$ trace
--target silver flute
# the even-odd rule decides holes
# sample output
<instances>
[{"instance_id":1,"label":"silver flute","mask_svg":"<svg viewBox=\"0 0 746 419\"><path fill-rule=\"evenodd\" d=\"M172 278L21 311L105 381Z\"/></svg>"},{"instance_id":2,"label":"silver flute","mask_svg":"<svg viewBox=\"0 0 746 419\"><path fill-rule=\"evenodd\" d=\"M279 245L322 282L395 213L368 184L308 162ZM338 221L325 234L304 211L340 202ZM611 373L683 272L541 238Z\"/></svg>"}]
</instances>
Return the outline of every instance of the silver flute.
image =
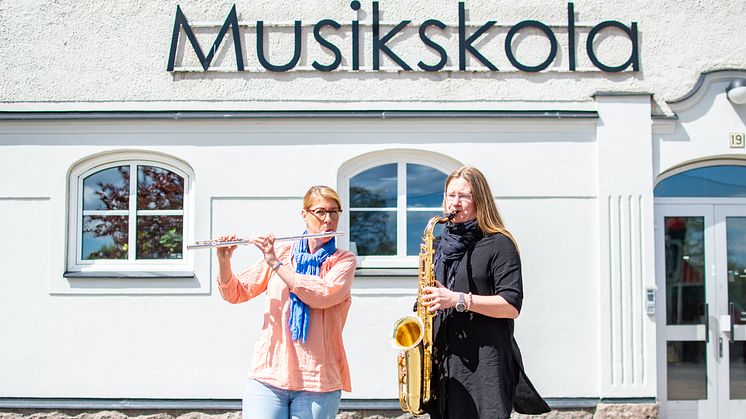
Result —
<instances>
[{"instance_id":1,"label":"silver flute","mask_svg":"<svg viewBox=\"0 0 746 419\"><path fill-rule=\"evenodd\" d=\"M187 245L187 249L191 250L220 247L224 247L236 245L244 245L251 244L254 239L239 239L230 241L208 240L198 241L194 243ZM328 232L293 236L279 237L275 238L275 241L296 241L311 238L334 237L344 235L344 232Z\"/></svg>"}]
</instances>

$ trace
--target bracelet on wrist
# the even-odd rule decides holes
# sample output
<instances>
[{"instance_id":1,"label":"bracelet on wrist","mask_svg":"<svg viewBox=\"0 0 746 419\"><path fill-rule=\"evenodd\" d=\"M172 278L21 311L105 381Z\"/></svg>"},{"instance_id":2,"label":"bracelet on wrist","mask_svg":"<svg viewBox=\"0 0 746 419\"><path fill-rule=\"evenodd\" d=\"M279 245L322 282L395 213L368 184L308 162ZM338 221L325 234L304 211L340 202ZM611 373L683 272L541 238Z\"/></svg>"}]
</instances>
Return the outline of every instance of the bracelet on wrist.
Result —
<instances>
[{"instance_id":1,"label":"bracelet on wrist","mask_svg":"<svg viewBox=\"0 0 746 419\"><path fill-rule=\"evenodd\" d=\"M466 304L466 311L470 311L471 306L473 301L473 296L471 292L469 292L468 295L468 301Z\"/></svg>"},{"instance_id":2,"label":"bracelet on wrist","mask_svg":"<svg viewBox=\"0 0 746 419\"><path fill-rule=\"evenodd\" d=\"M276 271L279 267L283 265L282 262L278 261L276 263L271 266L272 271Z\"/></svg>"}]
</instances>

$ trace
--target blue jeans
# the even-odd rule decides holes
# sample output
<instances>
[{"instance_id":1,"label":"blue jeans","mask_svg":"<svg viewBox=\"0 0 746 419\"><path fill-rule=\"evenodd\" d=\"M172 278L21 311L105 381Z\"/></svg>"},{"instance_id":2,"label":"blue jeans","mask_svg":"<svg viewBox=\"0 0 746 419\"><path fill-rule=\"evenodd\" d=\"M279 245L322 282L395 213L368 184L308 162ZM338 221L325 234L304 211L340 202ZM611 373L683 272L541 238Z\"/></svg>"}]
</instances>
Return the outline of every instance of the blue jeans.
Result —
<instances>
[{"instance_id":1,"label":"blue jeans","mask_svg":"<svg viewBox=\"0 0 746 419\"><path fill-rule=\"evenodd\" d=\"M326 392L294 391L277 388L253 379L249 379L244 391L242 403L243 419L335 419L339 407L341 396L341 390Z\"/></svg>"}]
</instances>

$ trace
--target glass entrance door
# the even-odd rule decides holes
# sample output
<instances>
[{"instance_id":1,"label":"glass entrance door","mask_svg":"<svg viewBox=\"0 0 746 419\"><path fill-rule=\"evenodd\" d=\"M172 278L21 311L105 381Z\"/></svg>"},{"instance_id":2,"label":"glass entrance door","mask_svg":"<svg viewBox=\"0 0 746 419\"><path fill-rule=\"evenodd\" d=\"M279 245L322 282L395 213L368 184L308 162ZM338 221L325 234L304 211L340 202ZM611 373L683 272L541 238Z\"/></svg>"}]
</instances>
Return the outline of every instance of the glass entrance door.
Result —
<instances>
[{"instance_id":1,"label":"glass entrance door","mask_svg":"<svg viewBox=\"0 0 746 419\"><path fill-rule=\"evenodd\" d=\"M658 303L656 318L658 325L658 359L659 395L663 416L673 418L746 418L746 205L731 205L657 204L655 208Z\"/></svg>"},{"instance_id":2,"label":"glass entrance door","mask_svg":"<svg viewBox=\"0 0 746 419\"><path fill-rule=\"evenodd\" d=\"M656 205L656 263L658 298L656 317L658 328L658 365L659 395L664 415L673 418L716 418L717 407L716 390L712 378L717 376L710 321L715 304L714 293L715 283L710 266L714 260L712 206L704 205Z\"/></svg>"},{"instance_id":3,"label":"glass entrance door","mask_svg":"<svg viewBox=\"0 0 746 419\"><path fill-rule=\"evenodd\" d=\"M719 363L718 377L719 399L719 412L723 413L723 417L746 417L746 209L739 205L716 205L714 210L716 226L715 233L716 243L724 243L725 246L716 246L717 277L724 279L718 282L718 329L717 340Z\"/></svg>"}]
</instances>

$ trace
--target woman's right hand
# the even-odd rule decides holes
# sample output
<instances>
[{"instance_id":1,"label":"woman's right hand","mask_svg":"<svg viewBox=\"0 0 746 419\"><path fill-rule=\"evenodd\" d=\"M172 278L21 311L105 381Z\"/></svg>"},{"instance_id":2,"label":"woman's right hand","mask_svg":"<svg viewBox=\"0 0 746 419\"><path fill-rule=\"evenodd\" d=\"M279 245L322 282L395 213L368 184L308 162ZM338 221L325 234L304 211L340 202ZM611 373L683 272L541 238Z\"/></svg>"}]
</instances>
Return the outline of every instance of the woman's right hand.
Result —
<instances>
[{"instance_id":1,"label":"woman's right hand","mask_svg":"<svg viewBox=\"0 0 746 419\"><path fill-rule=\"evenodd\" d=\"M218 261L221 264L225 262L229 262L235 249L239 246L233 244L232 246L218 247L216 249ZM233 241L238 240L237 236L235 234L231 235L225 235L221 236L216 240L220 242Z\"/></svg>"},{"instance_id":2,"label":"woman's right hand","mask_svg":"<svg viewBox=\"0 0 746 419\"><path fill-rule=\"evenodd\" d=\"M435 312L438 310L454 307L458 301L458 293L451 290L443 286L437 279L435 282L435 286L431 287L424 287L421 298L423 304L427 307L430 312Z\"/></svg>"}]
</instances>

